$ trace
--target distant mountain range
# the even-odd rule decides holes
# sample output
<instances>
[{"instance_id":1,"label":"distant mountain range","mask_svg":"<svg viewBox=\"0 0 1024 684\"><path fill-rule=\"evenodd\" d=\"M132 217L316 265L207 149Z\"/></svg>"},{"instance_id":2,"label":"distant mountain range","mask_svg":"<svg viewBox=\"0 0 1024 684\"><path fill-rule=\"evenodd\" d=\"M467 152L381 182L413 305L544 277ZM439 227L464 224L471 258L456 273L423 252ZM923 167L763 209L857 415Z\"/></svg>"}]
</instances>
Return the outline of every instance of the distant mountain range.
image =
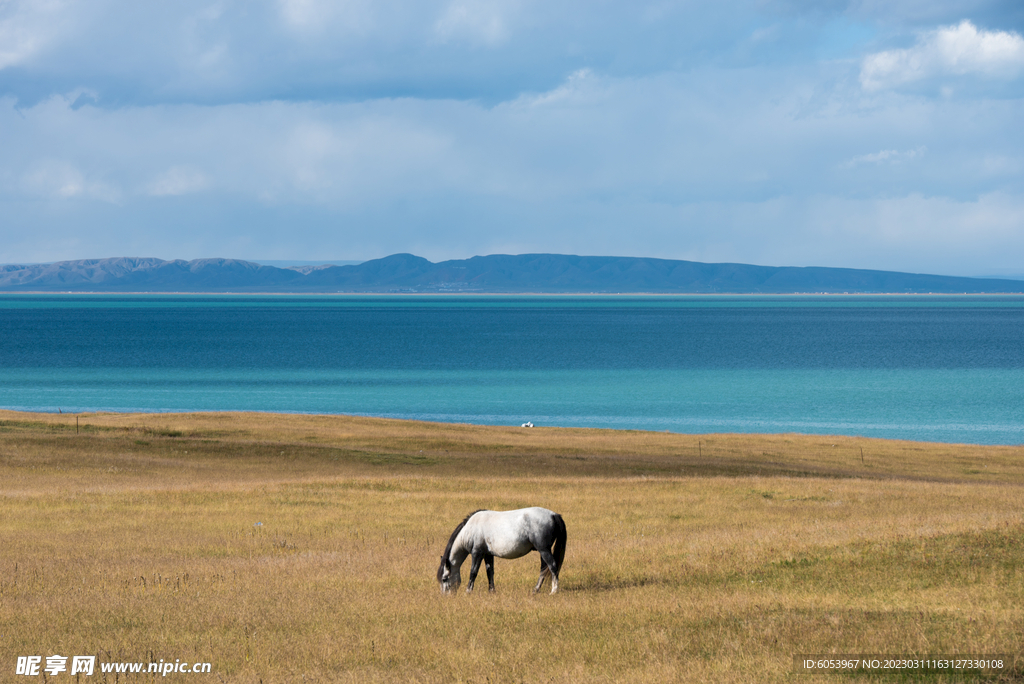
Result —
<instances>
[{"instance_id":1,"label":"distant mountain range","mask_svg":"<svg viewBox=\"0 0 1024 684\"><path fill-rule=\"evenodd\" d=\"M773 267L725 263L716 264L651 258L578 256L549 254L493 255L435 263L410 254L398 254L354 265L333 265L280 268L234 259L164 260L152 258L117 258L71 261L49 264L0 266L0 292L154 292L293 293L375 292L440 293L453 292L526 293L1024 293L1024 281L914 274L884 271L815 267Z\"/></svg>"}]
</instances>

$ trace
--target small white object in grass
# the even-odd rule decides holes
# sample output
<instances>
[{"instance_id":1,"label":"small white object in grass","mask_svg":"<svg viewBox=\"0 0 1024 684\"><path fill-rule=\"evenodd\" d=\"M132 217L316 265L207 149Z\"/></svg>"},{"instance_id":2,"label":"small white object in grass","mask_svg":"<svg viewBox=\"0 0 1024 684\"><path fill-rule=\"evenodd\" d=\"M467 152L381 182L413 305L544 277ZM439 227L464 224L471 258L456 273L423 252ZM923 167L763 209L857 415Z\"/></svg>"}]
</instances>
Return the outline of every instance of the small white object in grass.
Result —
<instances>
[{"instance_id":1,"label":"small white object in grass","mask_svg":"<svg viewBox=\"0 0 1024 684\"><path fill-rule=\"evenodd\" d=\"M521 427L526 428L530 428L534 427L534 424L533 423L528 421L529 422L523 423Z\"/></svg>"}]
</instances>

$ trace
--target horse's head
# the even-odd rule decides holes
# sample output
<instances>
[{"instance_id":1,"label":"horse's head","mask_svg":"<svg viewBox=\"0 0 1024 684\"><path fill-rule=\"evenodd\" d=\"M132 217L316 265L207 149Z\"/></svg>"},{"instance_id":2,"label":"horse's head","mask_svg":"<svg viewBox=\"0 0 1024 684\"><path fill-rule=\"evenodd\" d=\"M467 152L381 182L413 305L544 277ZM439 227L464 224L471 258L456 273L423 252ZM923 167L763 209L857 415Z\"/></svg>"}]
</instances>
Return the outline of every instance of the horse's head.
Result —
<instances>
[{"instance_id":1,"label":"horse's head","mask_svg":"<svg viewBox=\"0 0 1024 684\"><path fill-rule=\"evenodd\" d=\"M461 582L460 574L457 568L453 569L452 565L446 556L442 556L440 565L437 572L437 579L439 583L441 592L445 594L450 593L457 590Z\"/></svg>"}]
</instances>

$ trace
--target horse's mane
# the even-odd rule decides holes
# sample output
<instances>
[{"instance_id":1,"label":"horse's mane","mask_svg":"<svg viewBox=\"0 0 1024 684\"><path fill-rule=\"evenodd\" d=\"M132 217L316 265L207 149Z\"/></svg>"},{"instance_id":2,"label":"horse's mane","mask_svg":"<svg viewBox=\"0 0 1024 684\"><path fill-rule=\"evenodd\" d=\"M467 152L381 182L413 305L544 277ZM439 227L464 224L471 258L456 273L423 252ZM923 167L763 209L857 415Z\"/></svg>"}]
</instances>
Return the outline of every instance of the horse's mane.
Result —
<instances>
[{"instance_id":1,"label":"horse's mane","mask_svg":"<svg viewBox=\"0 0 1024 684\"><path fill-rule=\"evenodd\" d=\"M479 509L466 516L466 518L461 522L457 526L452 533L445 550L443 558L445 560L449 559L449 555L454 543L455 539L471 517L477 513L487 509Z\"/></svg>"}]
</instances>

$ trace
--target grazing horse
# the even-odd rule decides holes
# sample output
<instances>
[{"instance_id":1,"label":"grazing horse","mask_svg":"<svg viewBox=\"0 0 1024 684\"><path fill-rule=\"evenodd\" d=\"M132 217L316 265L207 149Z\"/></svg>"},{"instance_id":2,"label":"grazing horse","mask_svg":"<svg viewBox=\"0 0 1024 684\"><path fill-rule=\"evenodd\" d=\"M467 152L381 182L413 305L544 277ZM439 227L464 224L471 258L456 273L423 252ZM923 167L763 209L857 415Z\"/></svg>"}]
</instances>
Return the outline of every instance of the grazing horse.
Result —
<instances>
[{"instance_id":1,"label":"grazing horse","mask_svg":"<svg viewBox=\"0 0 1024 684\"><path fill-rule=\"evenodd\" d=\"M455 591L461 583L460 569L467 556L473 556L467 592L472 592L481 561L485 562L490 592L495 591L493 563L495 556L512 559L521 557L536 549L541 557L540 577L534 591L539 591L547 577L551 577L551 594L557 592L559 575L564 557L566 542L566 528L561 516L545 508L534 507L509 511L480 510L470 514L455 528L449 540L436 575L443 594Z\"/></svg>"}]
</instances>

